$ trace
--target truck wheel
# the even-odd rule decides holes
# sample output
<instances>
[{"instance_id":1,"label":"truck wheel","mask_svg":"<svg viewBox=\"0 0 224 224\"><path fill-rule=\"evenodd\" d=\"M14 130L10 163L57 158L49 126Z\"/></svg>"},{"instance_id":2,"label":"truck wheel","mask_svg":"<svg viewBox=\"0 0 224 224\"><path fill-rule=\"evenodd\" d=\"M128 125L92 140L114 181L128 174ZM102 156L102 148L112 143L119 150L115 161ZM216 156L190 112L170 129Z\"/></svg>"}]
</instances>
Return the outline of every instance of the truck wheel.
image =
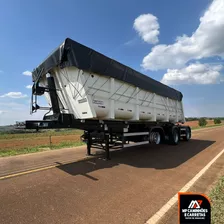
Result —
<instances>
[{"instance_id":1,"label":"truck wheel","mask_svg":"<svg viewBox=\"0 0 224 224\"><path fill-rule=\"evenodd\" d=\"M150 143L159 144L161 143L161 136L159 132L151 132L149 136L149 139Z\"/></svg>"},{"instance_id":2,"label":"truck wheel","mask_svg":"<svg viewBox=\"0 0 224 224\"><path fill-rule=\"evenodd\" d=\"M186 136L183 137L184 142L185 141L189 141L191 137L191 133L189 128L186 128Z\"/></svg>"},{"instance_id":3,"label":"truck wheel","mask_svg":"<svg viewBox=\"0 0 224 224\"><path fill-rule=\"evenodd\" d=\"M173 130L170 134L170 136L169 140L170 144L175 145L177 145L179 142L179 136L178 129L176 128L174 129Z\"/></svg>"}]
</instances>

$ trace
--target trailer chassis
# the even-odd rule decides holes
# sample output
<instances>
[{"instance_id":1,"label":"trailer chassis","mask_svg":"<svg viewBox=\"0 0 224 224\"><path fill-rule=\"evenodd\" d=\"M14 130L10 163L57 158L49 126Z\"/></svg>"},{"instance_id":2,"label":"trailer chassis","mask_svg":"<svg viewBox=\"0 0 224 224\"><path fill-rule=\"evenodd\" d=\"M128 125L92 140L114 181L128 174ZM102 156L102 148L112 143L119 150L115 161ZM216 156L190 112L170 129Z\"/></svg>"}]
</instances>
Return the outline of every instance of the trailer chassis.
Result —
<instances>
[{"instance_id":1,"label":"trailer chassis","mask_svg":"<svg viewBox=\"0 0 224 224\"><path fill-rule=\"evenodd\" d=\"M105 151L105 157L108 161L110 158L110 153L111 149L121 149L129 147L142 145L153 144L157 144L166 143L176 145L182 140L188 141L191 137L191 130L189 126L176 125L172 123L166 122L151 122L121 121L99 120L87 120L75 119L72 114L61 114L45 116L43 120L30 120L26 121L26 129L37 129L35 130L44 129L73 128L83 130L84 130L84 134L81 136L81 140L87 144L87 155L90 156L91 154L91 149L94 148L100 149Z\"/></svg>"}]
</instances>

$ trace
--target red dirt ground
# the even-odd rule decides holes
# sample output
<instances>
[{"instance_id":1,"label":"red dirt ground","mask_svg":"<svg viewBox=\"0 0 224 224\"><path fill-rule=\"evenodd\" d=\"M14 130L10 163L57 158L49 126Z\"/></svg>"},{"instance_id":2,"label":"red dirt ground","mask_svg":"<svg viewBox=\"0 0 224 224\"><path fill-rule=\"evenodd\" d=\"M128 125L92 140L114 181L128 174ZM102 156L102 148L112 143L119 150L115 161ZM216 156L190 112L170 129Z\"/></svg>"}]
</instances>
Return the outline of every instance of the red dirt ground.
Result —
<instances>
[{"instance_id":1,"label":"red dirt ground","mask_svg":"<svg viewBox=\"0 0 224 224\"><path fill-rule=\"evenodd\" d=\"M198 123L198 121L188 121L183 124L186 125L187 125L191 127L191 128L194 127L194 128L199 126ZM207 120L207 125L205 126L209 126L214 125L214 120Z\"/></svg>"},{"instance_id":2,"label":"red dirt ground","mask_svg":"<svg viewBox=\"0 0 224 224\"><path fill-rule=\"evenodd\" d=\"M17 139L0 139L0 149L17 149L35 146L45 145L47 146L49 145L50 147L50 137L37 137L35 138ZM51 143L55 145L56 144L58 144L62 142L75 142L80 141L80 135L65 135L61 136L51 136Z\"/></svg>"},{"instance_id":3,"label":"red dirt ground","mask_svg":"<svg viewBox=\"0 0 224 224\"><path fill-rule=\"evenodd\" d=\"M28 147L42 146L50 146L50 137L48 136L44 137L43 136L39 137L34 137L22 139L0 139L0 149L4 150L13 149L20 149ZM63 142L75 142L80 141L80 135L78 134L72 135L52 136L51 137L51 144L55 145L59 144ZM192 128L198 127L198 121L189 121L185 123L184 124L184 125L188 125ZM212 120L207 120L208 123L207 126L214 125L214 121Z\"/></svg>"}]
</instances>

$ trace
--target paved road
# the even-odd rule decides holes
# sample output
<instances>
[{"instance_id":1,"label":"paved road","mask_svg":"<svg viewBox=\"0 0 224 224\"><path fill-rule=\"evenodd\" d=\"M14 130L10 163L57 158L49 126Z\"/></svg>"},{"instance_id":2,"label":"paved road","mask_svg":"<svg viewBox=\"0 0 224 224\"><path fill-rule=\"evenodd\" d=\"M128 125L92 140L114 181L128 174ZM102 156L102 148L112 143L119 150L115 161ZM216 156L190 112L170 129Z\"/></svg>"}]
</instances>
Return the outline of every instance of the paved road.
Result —
<instances>
[{"instance_id":1,"label":"paved road","mask_svg":"<svg viewBox=\"0 0 224 224\"><path fill-rule=\"evenodd\" d=\"M105 161L99 158L94 158L81 162L76 162L43 171L33 173L12 178L6 179L0 181L0 223L6 224L11 223L86 223L90 224L92 223L107 224L111 223L122 224L127 223L142 224L149 218L192 178L213 158L224 148L224 127L211 129L194 132L191 142L182 142L177 146L171 146L163 145L142 147L129 149L112 153L112 161ZM5 167L0 167L1 171Z\"/></svg>"},{"instance_id":2,"label":"paved road","mask_svg":"<svg viewBox=\"0 0 224 224\"><path fill-rule=\"evenodd\" d=\"M219 180L223 175L224 177L224 154L222 154L217 160L204 175L200 178L198 180L195 185L190 188L189 191L190 192L199 192L208 195L212 188L217 184L217 180ZM178 203L176 203L163 217L158 223L159 224L177 224L178 222ZM224 219L223 222L220 218L220 223L218 224L222 224L224 223ZM210 205L213 206L213 203Z\"/></svg>"},{"instance_id":3,"label":"paved road","mask_svg":"<svg viewBox=\"0 0 224 224\"><path fill-rule=\"evenodd\" d=\"M60 163L65 163L71 161L76 161L85 158L86 147L84 146L79 146L81 147L69 148L59 150L47 151L35 153L21 155L10 157L4 157L0 158L0 178L3 176L22 172L28 170L32 170L37 168L55 165L57 165Z\"/></svg>"}]
</instances>

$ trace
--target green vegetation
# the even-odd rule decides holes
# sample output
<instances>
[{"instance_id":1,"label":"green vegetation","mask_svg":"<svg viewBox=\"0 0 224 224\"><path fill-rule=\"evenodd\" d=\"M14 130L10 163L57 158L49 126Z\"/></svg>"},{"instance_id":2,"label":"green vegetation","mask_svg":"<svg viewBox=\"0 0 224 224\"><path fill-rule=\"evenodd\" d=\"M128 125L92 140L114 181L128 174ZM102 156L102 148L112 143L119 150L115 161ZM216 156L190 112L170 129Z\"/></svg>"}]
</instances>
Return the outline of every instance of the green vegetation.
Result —
<instances>
[{"instance_id":1,"label":"green vegetation","mask_svg":"<svg viewBox=\"0 0 224 224\"><path fill-rule=\"evenodd\" d=\"M52 150L57 149L73 147L84 145L86 143L80 142L62 142L56 145L51 145L51 147L48 146L50 145L42 145L34 147L28 147L20 149L13 149L9 150L4 149L0 149L0 157L11 156L23 154L25 154L37 152Z\"/></svg>"},{"instance_id":2,"label":"green vegetation","mask_svg":"<svg viewBox=\"0 0 224 224\"><path fill-rule=\"evenodd\" d=\"M212 223L215 224L223 224L224 222L224 186L224 176L222 176L220 180L219 180L217 185L213 188L209 195L209 197L211 201L211 207Z\"/></svg>"},{"instance_id":3,"label":"green vegetation","mask_svg":"<svg viewBox=\"0 0 224 224\"><path fill-rule=\"evenodd\" d=\"M201 118L199 117L186 117L186 119L185 117L186 121L197 121ZM216 119L224 120L224 117L203 117L207 120L211 120Z\"/></svg>"},{"instance_id":4,"label":"green vegetation","mask_svg":"<svg viewBox=\"0 0 224 224\"><path fill-rule=\"evenodd\" d=\"M221 124L222 123L221 119L217 118L214 119L214 124Z\"/></svg>"},{"instance_id":5,"label":"green vegetation","mask_svg":"<svg viewBox=\"0 0 224 224\"><path fill-rule=\"evenodd\" d=\"M218 127L224 125L222 124L216 124L207 126L203 126L199 127L201 126L197 127L191 127L192 130L195 130L205 128L213 128Z\"/></svg>"},{"instance_id":6,"label":"green vegetation","mask_svg":"<svg viewBox=\"0 0 224 224\"><path fill-rule=\"evenodd\" d=\"M83 131L74 129L61 129L41 130L37 132L32 130L18 129L14 129L10 127L12 129L8 129L0 127L0 157L7 156L17 155L43 151L68 147L72 147L79 146L85 144L80 141L80 137L83 133Z\"/></svg>"},{"instance_id":7,"label":"green vegetation","mask_svg":"<svg viewBox=\"0 0 224 224\"><path fill-rule=\"evenodd\" d=\"M13 132L0 132L0 139L22 139L31 138L44 137L55 136L72 135L80 135L84 132L80 130L70 129L62 129L56 130L58 129L53 129L51 130L42 130L38 132L32 132L28 130L27 131L21 130L19 131L18 129L17 131L12 133Z\"/></svg>"},{"instance_id":8,"label":"green vegetation","mask_svg":"<svg viewBox=\"0 0 224 224\"><path fill-rule=\"evenodd\" d=\"M195 117L186 117L185 120L188 121L196 121L200 119L196 117Z\"/></svg>"},{"instance_id":9,"label":"green vegetation","mask_svg":"<svg viewBox=\"0 0 224 224\"><path fill-rule=\"evenodd\" d=\"M198 125L201 127L208 125L207 124L207 122L205 118L200 118L198 121Z\"/></svg>"}]
</instances>

